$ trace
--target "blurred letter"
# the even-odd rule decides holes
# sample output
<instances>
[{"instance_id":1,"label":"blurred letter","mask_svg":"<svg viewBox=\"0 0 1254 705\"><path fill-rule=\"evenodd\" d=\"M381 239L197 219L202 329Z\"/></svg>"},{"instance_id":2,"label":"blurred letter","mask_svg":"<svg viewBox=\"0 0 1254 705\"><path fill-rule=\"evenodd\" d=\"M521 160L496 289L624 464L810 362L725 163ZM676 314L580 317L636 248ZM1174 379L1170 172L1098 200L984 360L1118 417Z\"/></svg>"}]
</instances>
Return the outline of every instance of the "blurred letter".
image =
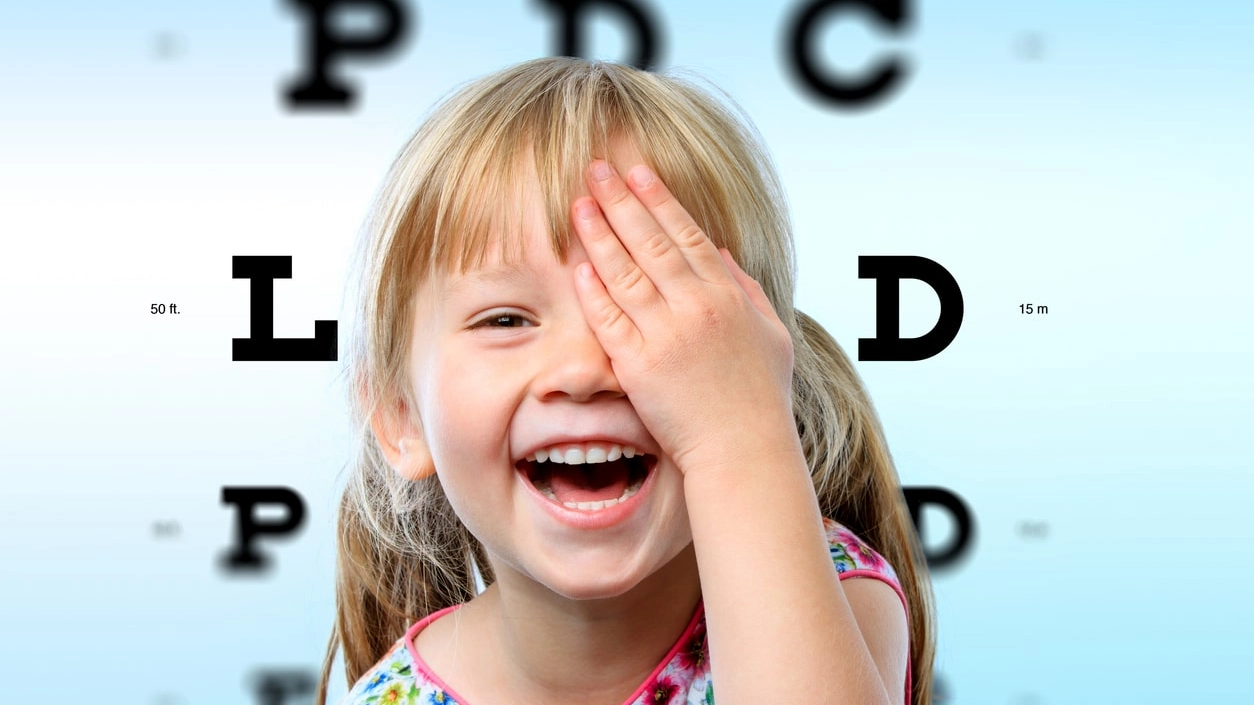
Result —
<instances>
[{"instance_id":1,"label":"blurred letter","mask_svg":"<svg viewBox=\"0 0 1254 705\"><path fill-rule=\"evenodd\" d=\"M637 68L647 71L656 65L657 45L655 38L654 25L645 9L632 0L539 0L543 4L560 14L560 20L555 55L578 57L582 56L582 31L581 12L597 5L620 10L635 28L638 41L635 59L630 63Z\"/></svg>"},{"instance_id":2,"label":"blurred letter","mask_svg":"<svg viewBox=\"0 0 1254 705\"><path fill-rule=\"evenodd\" d=\"M295 696L314 695L315 691L314 675L306 671L286 670L263 670L254 677L254 688L258 705L288 705L288 696L293 696L292 703L308 703L308 698L300 698Z\"/></svg>"},{"instance_id":3,"label":"blurred letter","mask_svg":"<svg viewBox=\"0 0 1254 705\"><path fill-rule=\"evenodd\" d=\"M787 27L785 34L785 54L801 82L822 100L843 106L861 106L871 104L887 96L887 92L898 84L903 75L904 62L898 57L882 60L870 77L858 82L847 82L822 74L815 68L817 58L815 28L819 19L825 12L838 12L843 9L860 9L871 12L885 26L895 31L903 30L909 21L908 0L812 0L800 8Z\"/></svg>"},{"instance_id":4,"label":"blurred letter","mask_svg":"<svg viewBox=\"0 0 1254 705\"><path fill-rule=\"evenodd\" d=\"M285 95L289 109L332 106L342 109L351 109L355 94L351 87L329 76L332 60L338 55L368 56L381 54L399 40L407 29L406 15L403 7L395 0L288 0L303 10L309 22L306 43L306 73L289 85ZM335 12L353 8L373 8L381 14L380 30L375 34L351 36L336 33L330 21Z\"/></svg>"},{"instance_id":5,"label":"blurred letter","mask_svg":"<svg viewBox=\"0 0 1254 705\"><path fill-rule=\"evenodd\" d=\"M930 569L947 568L960 558L968 550L972 532L972 522L971 515L966 505L958 495L944 488L936 487L906 487L903 491L916 531L924 548L925 558ZM957 529L953 540L944 550L929 554L926 545L924 528L922 524L922 509L927 503L946 510L953 518Z\"/></svg>"},{"instance_id":6,"label":"blurred letter","mask_svg":"<svg viewBox=\"0 0 1254 705\"><path fill-rule=\"evenodd\" d=\"M236 540L232 550L223 556L224 567L231 572L265 570L269 565L269 559L255 550L254 539L262 534L287 535L294 533L303 523L305 511L304 503L299 494L287 487L222 487L222 503L237 505ZM281 504L287 508L286 516L282 522L263 522L255 515L254 508L259 504Z\"/></svg>"}]
</instances>

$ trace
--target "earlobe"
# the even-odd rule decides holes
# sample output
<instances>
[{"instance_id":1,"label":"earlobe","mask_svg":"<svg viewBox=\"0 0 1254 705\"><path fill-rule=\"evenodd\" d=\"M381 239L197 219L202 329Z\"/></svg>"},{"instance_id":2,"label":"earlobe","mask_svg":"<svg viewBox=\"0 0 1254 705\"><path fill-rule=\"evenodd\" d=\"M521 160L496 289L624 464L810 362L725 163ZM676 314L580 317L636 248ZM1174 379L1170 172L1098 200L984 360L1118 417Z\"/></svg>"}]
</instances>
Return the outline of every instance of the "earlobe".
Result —
<instances>
[{"instance_id":1,"label":"earlobe","mask_svg":"<svg viewBox=\"0 0 1254 705\"><path fill-rule=\"evenodd\" d=\"M428 477L436 472L425 442L419 437L403 437L398 442L399 457L398 462L392 463L393 467L403 476L411 480L416 480Z\"/></svg>"},{"instance_id":2,"label":"earlobe","mask_svg":"<svg viewBox=\"0 0 1254 705\"><path fill-rule=\"evenodd\" d=\"M406 417L401 409L395 417L383 409L378 409L371 418L371 426L378 446L389 465L402 476L413 481L428 477L435 472L433 461L421 434L421 430L411 423L398 421L398 417Z\"/></svg>"}]
</instances>

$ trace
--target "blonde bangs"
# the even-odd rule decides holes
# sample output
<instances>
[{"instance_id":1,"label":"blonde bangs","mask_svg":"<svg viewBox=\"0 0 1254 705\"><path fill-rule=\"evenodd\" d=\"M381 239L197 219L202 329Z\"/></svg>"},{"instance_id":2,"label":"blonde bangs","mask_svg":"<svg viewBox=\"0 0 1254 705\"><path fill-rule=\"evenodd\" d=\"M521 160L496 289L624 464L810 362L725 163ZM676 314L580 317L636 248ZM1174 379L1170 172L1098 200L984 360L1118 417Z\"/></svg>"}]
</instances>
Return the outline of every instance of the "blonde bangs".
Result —
<instances>
[{"instance_id":1,"label":"blonde bangs","mask_svg":"<svg viewBox=\"0 0 1254 705\"><path fill-rule=\"evenodd\" d=\"M768 280L772 297L791 298L791 250L747 253L739 224L768 222L780 237L754 238L759 242L788 243L788 223L777 221L782 194L775 184L762 181L759 166L764 159L748 134L713 131L711 126L739 125L732 113L700 91L669 78L628 71L614 65L551 58L522 64L472 85L445 102L414 139L440 148L413 160L424 171L411 184L408 210L398 241L425 277L482 266L488 252L498 247L504 262L519 260L525 233L524 211L529 198L540 197L553 254L562 261L573 235L569 213L574 198L585 192L584 173L592 159L609 158L613 145L624 141L634 147L717 245L728 249L755 278Z\"/></svg>"}]
</instances>

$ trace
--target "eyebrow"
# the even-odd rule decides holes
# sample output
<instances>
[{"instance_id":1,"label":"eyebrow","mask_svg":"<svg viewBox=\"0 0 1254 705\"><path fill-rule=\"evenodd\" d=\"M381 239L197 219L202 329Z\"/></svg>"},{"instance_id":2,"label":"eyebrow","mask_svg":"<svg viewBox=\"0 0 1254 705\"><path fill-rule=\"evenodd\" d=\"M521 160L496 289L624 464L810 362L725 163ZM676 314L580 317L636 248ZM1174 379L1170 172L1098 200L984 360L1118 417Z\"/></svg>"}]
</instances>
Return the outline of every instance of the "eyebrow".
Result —
<instances>
[{"instance_id":1,"label":"eyebrow","mask_svg":"<svg viewBox=\"0 0 1254 705\"><path fill-rule=\"evenodd\" d=\"M445 301L467 289L480 285L509 285L520 286L531 282L532 274L518 266L502 266L477 270L458 277L456 281L443 287L439 298Z\"/></svg>"}]
</instances>

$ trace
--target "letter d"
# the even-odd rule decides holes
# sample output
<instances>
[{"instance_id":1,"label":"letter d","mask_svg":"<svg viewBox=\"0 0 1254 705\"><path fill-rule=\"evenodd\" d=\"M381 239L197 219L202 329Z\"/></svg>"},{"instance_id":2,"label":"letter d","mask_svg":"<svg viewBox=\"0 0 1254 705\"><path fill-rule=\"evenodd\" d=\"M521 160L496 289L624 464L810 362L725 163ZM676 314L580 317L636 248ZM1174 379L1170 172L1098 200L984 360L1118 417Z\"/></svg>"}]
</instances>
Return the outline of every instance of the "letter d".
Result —
<instances>
[{"instance_id":1,"label":"letter d","mask_svg":"<svg viewBox=\"0 0 1254 705\"><path fill-rule=\"evenodd\" d=\"M918 361L934 356L946 348L954 340L961 325L964 310L962 294L956 280L945 268L932 260L917 256L859 256L858 278L876 278L876 336L872 338L859 338L858 361ZM932 330L920 337L904 339L900 338L900 298L899 283L902 278L917 279L929 285L936 293L940 302L940 315Z\"/></svg>"}]
</instances>

